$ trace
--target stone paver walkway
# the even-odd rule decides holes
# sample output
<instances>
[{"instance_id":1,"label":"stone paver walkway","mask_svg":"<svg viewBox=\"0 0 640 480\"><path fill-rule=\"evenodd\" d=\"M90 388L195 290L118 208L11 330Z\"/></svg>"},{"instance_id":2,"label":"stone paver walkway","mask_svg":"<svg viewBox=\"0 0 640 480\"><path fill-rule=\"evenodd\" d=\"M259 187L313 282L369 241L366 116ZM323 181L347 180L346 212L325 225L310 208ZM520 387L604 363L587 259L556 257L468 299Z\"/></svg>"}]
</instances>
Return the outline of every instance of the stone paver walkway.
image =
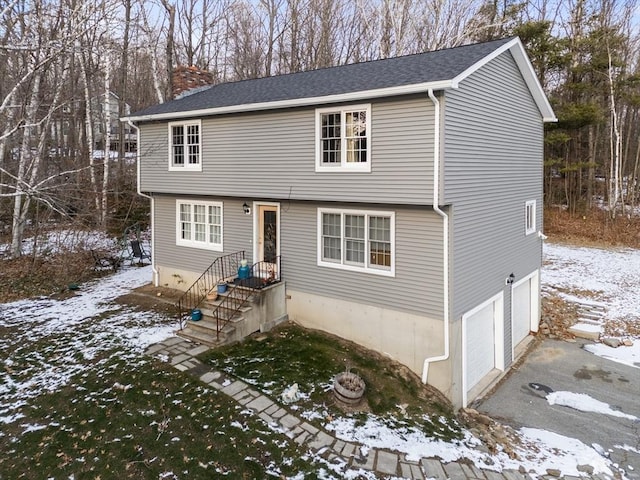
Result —
<instances>
[{"instance_id":1,"label":"stone paver walkway","mask_svg":"<svg viewBox=\"0 0 640 480\"><path fill-rule=\"evenodd\" d=\"M146 353L160 358L170 363L178 370L193 375L205 383L231 397L239 403L252 410L267 423L280 428L285 435L297 443L321 454L330 461L348 464L354 468L360 468L375 472L377 477L384 478L389 477L422 480L428 479L447 480L531 480L530 476L517 470L505 470L501 473L480 469L467 462L457 462L445 463L433 458L423 458L418 462L408 461L404 455L379 449L368 449L366 456L362 454L361 445L343 441L297 417L288 410L242 381L226 379L223 374L202 363L195 357L209 349L178 337L173 337L149 347ZM605 476L595 475L591 477L600 480L611 480ZM551 480L559 478L549 475L542 478ZM578 479L577 477L559 477L568 480Z\"/></svg>"}]
</instances>

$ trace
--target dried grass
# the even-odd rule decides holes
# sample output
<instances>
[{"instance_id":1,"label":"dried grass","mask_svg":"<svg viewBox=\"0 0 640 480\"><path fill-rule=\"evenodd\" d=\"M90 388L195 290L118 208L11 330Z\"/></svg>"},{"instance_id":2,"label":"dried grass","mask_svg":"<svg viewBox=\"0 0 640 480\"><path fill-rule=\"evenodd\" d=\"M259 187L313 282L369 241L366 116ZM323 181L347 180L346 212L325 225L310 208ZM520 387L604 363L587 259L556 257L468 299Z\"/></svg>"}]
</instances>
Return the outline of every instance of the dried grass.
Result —
<instances>
[{"instance_id":1,"label":"dried grass","mask_svg":"<svg viewBox=\"0 0 640 480\"><path fill-rule=\"evenodd\" d=\"M580 246L609 247L625 247L640 248L640 218L633 217L619 216L615 219L610 219L608 213L600 209L593 209L584 215L572 215L567 211L557 207L545 208L544 217L544 232L549 236L550 240Z\"/></svg>"},{"instance_id":2,"label":"dried grass","mask_svg":"<svg viewBox=\"0 0 640 480\"><path fill-rule=\"evenodd\" d=\"M67 253L40 257L26 256L15 259L6 259L0 260L0 303L38 296L65 293L70 283L78 283L86 281L99 275L93 270L94 262L90 252L82 252L80 253Z\"/></svg>"}]
</instances>

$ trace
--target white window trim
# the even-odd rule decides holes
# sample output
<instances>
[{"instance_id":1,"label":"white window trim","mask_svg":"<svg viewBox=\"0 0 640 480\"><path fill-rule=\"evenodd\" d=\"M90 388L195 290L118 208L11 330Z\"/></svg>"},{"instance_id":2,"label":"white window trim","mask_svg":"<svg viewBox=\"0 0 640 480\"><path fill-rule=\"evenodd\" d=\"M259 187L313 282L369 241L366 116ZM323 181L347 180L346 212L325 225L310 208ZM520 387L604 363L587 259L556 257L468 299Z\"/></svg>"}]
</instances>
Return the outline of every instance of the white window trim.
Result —
<instances>
[{"instance_id":1,"label":"white window trim","mask_svg":"<svg viewBox=\"0 0 640 480\"><path fill-rule=\"evenodd\" d=\"M322 108L316 109L316 131L315 135L316 153L315 172L344 172L346 171L371 173L372 154L371 141L371 104L360 104L358 105L352 105ZM361 110L366 111L366 122L367 158L367 162L356 163L358 162L347 163L346 159L347 142L344 141L345 137L346 122L344 120L345 112ZM339 166L326 166L322 164L321 137L322 121L320 116L324 113L330 113L332 112L341 114L341 162Z\"/></svg>"},{"instance_id":2,"label":"white window trim","mask_svg":"<svg viewBox=\"0 0 640 480\"><path fill-rule=\"evenodd\" d=\"M202 171L202 153L203 149L202 126L201 120L195 120L168 122L168 167L169 171ZM185 152L184 164L180 166L173 164L173 136L172 127L177 126L185 126L185 138L186 136L186 126L197 125L199 130L199 141L198 164L189 164L188 162L186 149Z\"/></svg>"},{"instance_id":3,"label":"white window trim","mask_svg":"<svg viewBox=\"0 0 640 480\"><path fill-rule=\"evenodd\" d=\"M396 252L395 243L395 212L391 211L363 210L319 208L317 208L317 265L320 266L356 272L363 272L382 276L395 277ZM388 270L369 266L369 221L365 220L365 266L361 266L345 264L344 232L345 228L344 215L363 215L367 217L376 216L385 216L390 218L390 234L391 268ZM322 255L323 250L322 245L322 217L323 213L340 214L342 218L341 223L341 263L331 262L323 260Z\"/></svg>"},{"instance_id":4,"label":"white window trim","mask_svg":"<svg viewBox=\"0 0 640 480\"><path fill-rule=\"evenodd\" d=\"M176 245L215 251L222 252L223 250L224 236L224 211L223 202L203 201L199 200L177 199L176 202ZM193 205L204 205L205 207L214 206L220 207L220 225L221 229L220 236L220 243L218 244L193 240L186 240L182 238L180 212L180 206L184 204L192 205L191 218L192 229L191 231L193 236L195 230L193 227L194 223L193 218Z\"/></svg>"},{"instance_id":5,"label":"white window trim","mask_svg":"<svg viewBox=\"0 0 640 480\"><path fill-rule=\"evenodd\" d=\"M536 216L537 212L536 211L536 200L530 200L525 203L525 235L529 235L536 232L536 225L537 221ZM527 221L528 217L532 219L531 226L529 226ZM529 209L531 209L531 216L528 215Z\"/></svg>"}]
</instances>

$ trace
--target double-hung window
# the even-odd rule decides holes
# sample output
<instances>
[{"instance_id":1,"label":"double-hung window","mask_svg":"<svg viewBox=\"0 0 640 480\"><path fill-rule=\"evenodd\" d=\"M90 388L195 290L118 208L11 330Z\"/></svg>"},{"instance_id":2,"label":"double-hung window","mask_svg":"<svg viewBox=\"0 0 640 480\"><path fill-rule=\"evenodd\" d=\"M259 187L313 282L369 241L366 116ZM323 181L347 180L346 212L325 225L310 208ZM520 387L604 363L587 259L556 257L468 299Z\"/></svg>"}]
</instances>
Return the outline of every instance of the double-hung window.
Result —
<instances>
[{"instance_id":1,"label":"double-hung window","mask_svg":"<svg viewBox=\"0 0 640 480\"><path fill-rule=\"evenodd\" d=\"M355 271L362 271L390 276L395 276L395 213L391 212L325 209L318 209L318 265Z\"/></svg>"},{"instance_id":2,"label":"double-hung window","mask_svg":"<svg viewBox=\"0 0 640 480\"><path fill-rule=\"evenodd\" d=\"M371 172L371 144L370 140L371 130L371 106L367 104L342 107L316 109L316 171L350 171Z\"/></svg>"},{"instance_id":3,"label":"double-hung window","mask_svg":"<svg viewBox=\"0 0 640 480\"><path fill-rule=\"evenodd\" d=\"M177 218L176 233L176 244L182 246L186 246L219 251L223 251L223 205L219 202L177 200L176 205L176 214Z\"/></svg>"},{"instance_id":4,"label":"double-hung window","mask_svg":"<svg viewBox=\"0 0 640 480\"><path fill-rule=\"evenodd\" d=\"M525 203L525 235L533 234L536 230L536 200L530 200Z\"/></svg>"},{"instance_id":5,"label":"double-hung window","mask_svg":"<svg viewBox=\"0 0 640 480\"><path fill-rule=\"evenodd\" d=\"M178 171L192 170L193 171L201 171L201 124L200 120L193 120L182 122L169 122L169 170Z\"/></svg>"}]
</instances>

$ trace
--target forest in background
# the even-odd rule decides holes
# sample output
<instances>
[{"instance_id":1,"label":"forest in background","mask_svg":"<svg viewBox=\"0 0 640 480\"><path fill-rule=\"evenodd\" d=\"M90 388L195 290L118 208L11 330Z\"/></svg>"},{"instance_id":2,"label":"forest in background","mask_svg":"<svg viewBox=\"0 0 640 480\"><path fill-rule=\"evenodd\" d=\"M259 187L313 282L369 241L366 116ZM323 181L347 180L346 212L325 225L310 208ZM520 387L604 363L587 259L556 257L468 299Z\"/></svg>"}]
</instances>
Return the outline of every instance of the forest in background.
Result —
<instances>
[{"instance_id":1,"label":"forest in background","mask_svg":"<svg viewBox=\"0 0 640 480\"><path fill-rule=\"evenodd\" d=\"M134 132L118 117L173 97L172 72L176 67L191 66L210 72L213 83L268 76L415 53L516 35L521 38L559 120L545 127L545 206L556 208L575 218L584 218L597 208L603 227L638 215L640 160L640 61L639 39L640 7L636 0L535 0L527 2L508 0L123 0L0 0L0 233L12 238L11 257L20 256L25 229L63 219L117 232L134 222L147 219L148 203L136 193Z\"/></svg>"}]
</instances>

